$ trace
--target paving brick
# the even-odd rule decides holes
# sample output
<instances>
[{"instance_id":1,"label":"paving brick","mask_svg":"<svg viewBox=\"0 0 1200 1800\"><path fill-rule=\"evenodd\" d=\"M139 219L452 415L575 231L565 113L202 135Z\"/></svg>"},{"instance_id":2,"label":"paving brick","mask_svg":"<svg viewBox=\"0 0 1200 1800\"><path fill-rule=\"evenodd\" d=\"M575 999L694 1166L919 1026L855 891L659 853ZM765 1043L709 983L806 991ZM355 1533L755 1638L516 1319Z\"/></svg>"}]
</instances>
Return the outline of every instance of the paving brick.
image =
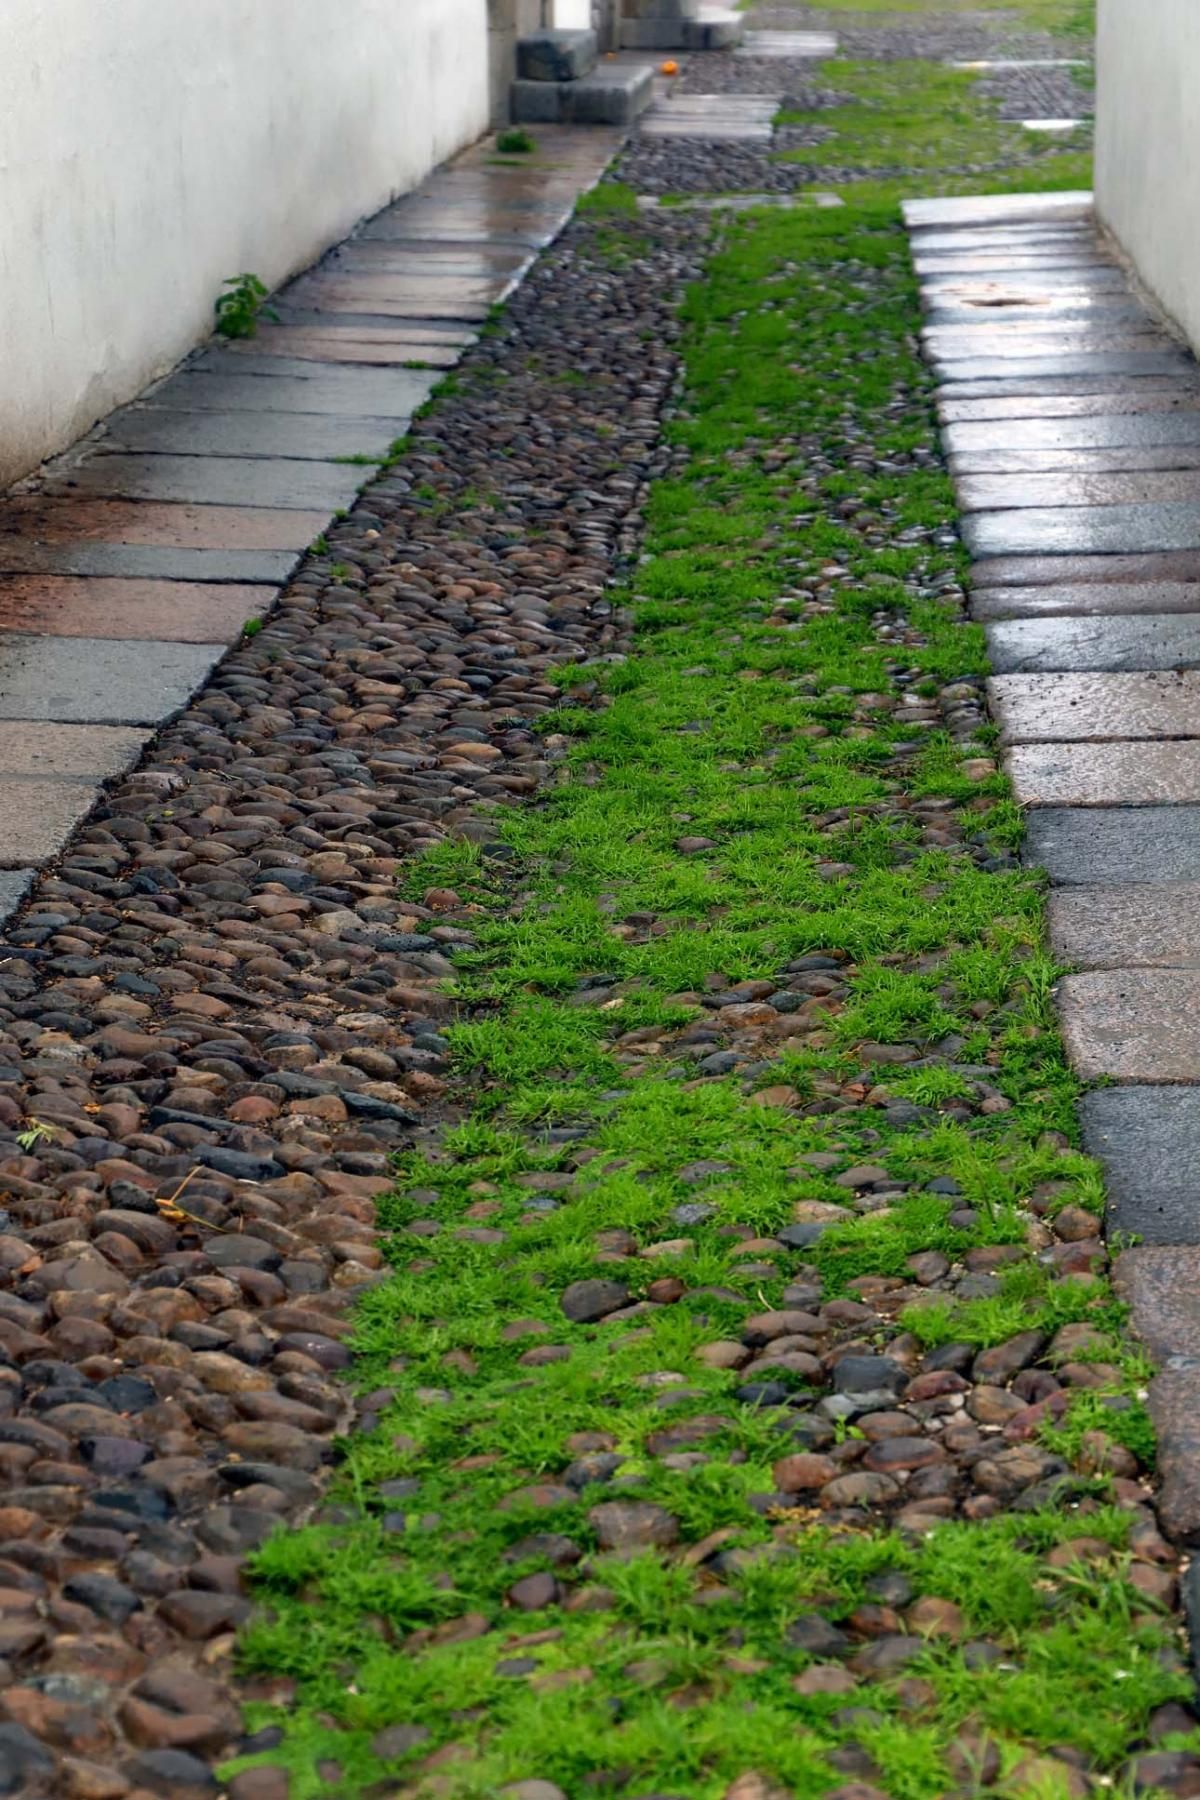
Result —
<instances>
[{"instance_id":1,"label":"paving brick","mask_svg":"<svg viewBox=\"0 0 1200 1800\"><path fill-rule=\"evenodd\" d=\"M1016 358L1021 359L1105 352L1143 352L1170 348L1160 333L1147 325L1143 314L1140 328L1135 321L1104 322L1092 319L1077 321L1044 320L1038 325L1031 321L999 328L991 324L959 320L949 323L927 323L920 336L927 355L936 360Z\"/></svg>"},{"instance_id":2,"label":"paving brick","mask_svg":"<svg viewBox=\"0 0 1200 1800\"><path fill-rule=\"evenodd\" d=\"M457 345L432 340L417 341L411 336L365 327L344 326L311 327L274 325L260 330L256 344L257 354L265 360L273 356L293 364L309 360L325 365L336 363L351 367L395 367L419 362L433 369L447 369L457 365L461 352Z\"/></svg>"},{"instance_id":3,"label":"paving brick","mask_svg":"<svg viewBox=\"0 0 1200 1800\"><path fill-rule=\"evenodd\" d=\"M1162 807L1112 807L1105 809L1052 807L1034 812L1029 816L1022 855L1028 866L1044 868L1055 885L1200 881L1200 807L1185 805Z\"/></svg>"},{"instance_id":4,"label":"paving brick","mask_svg":"<svg viewBox=\"0 0 1200 1800\"><path fill-rule=\"evenodd\" d=\"M1064 1041L1072 1067L1085 1080L1109 1079L1122 1083L1200 1083L1200 970L1141 968L1134 970L1093 971L1064 977L1059 983L1057 1001Z\"/></svg>"},{"instance_id":5,"label":"paving brick","mask_svg":"<svg viewBox=\"0 0 1200 1800\"><path fill-rule=\"evenodd\" d=\"M119 726L0 719L0 768L11 777L64 780L95 784L128 772L136 762L151 734L148 730Z\"/></svg>"},{"instance_id":6,"label":"paving brick","mask_svg":"<svg viewBox=\"0 0 1200 1800\"><path fill-rule=\"evenodd\" d=\"M1196 503L1200 496L1200 474L1192 470L1164 470L1079 473L1062 472L1003 475L965 476L956 483L960 507L965 511L999 511L1010 508L1039 509L1119 508L1162 503Z\"/></svg>"},{"instance_id":7,"label":"paving brick","mask_svg":"<svg viewBox=\"0 0 1200 1800\"><path fill-rule=\"evenodd\" d=\"M1196 742L1152 742L1138 741L1122 743L1066 743L1015 745L1007 752L1006 763L1018 801L1026 806L1083 807L1155 806L1170 807L1200 803L1200 745Z\"/></svg>"},{"instance_id":8,"label":"paving brick","mask_svg":"<svg viewBox=\"0 0 1200 1800\"><path fill-rule=\"evenodd\" d=\"M61 494L69 491L131 499L176 500L199 504L243 505L325 511L326 515L353 502L363 478L363 469L335 464L282 459L97 453L78 463L54 465L45 480L46 492Z\"/></svg>"},{"instance_id":9,"label":"paving brick","mask_svg":"<svg viewBox=\"0 0 1200 1800\"><path fill-rule=\"evenodd\" d=\"M1146 472L1175 472L1200 470L1200 443L1188 444L1126 445L1109 448L1066 448L1039 450L1008 450L972 451L950 456L947 464L956 484L971 478L988 480L1031 477L1041 480L1135 474ZM1002 497L995 504L1006 505L1027 503Z\"/></svg>"},{"instance_id":10,"label":"paving brick","mask_svg":"<svg viewBox=\"0 0 1200 1800\"><path fill-rule=\"evenodd\" d=\"M948 383L966 383L988 381L1012 383L1047 377L1105 376L1162 374L1170 376L1187 367L1183 352L1173 349L1136 349L1127 351L1082 350L1043 355L946 356L935 359L940 378Z\"/></svg>"},{"instance_id":11,"label":"paving brick","mask_svg":"<svg viewBox=\"0 0 1200 1800\"><path fill-rule=\"evenodd\" d=\"M1051 948L1058 962L1082 969L1130 969L1144 967L1200 967L1200 883L1144 882L1124 885L1076 887L1051 891L1047 919Z\"/></svg>"},{"instance_id":12,"label":"paving brick","mask_svg":"<svg viewBox=\"0 0 1200 1800\"><path fill-rule=\"evenodd\" d=\"M171 546L96 542L41 544L25 539L0 536L0 574L26 575L52 574L139 579L255 584L277 587L285 581L296 563L298 551L257 551L179 548Z\"/></svg>"},{"instance_id":13,"label":"paving brick","mask_svg":"<svg viewBox=\"0 0 1200 1800\"><path fill-rule=\"evenodd\" d=\"M1176 408L1133 412L1076 413L1069 416L1029 417L948 423L943 429L943 441L948 454L965 456L986 453L1058 450L1064 449L1200 445L1200 407L1194 403Z\"/></svg>"},{"instance_id":14,"label":"paving brick","mask_svg":"<svg viewBox=\"0 0 1200 1800\"><path fill-rule=\"evenodd\" d=\"M303 308L336 313L373 313L383 316L456 318L482 322L504 285L493 280L447 276L422 282L388 274L372 275L365 273L339 275L325 272L303 276L280 296L281 307Z\"/></svg>"},{"instance_id":15,"label":"paving brick","mask_svg":"<svg viewBox=\"0 0 1200 1800\"><path fill-rule=\"evenodd\" d=\"M1195 1154L1200 1142L1200 1093L1149 1087L1114 1090L1085 1098L1082 1109L1089 1152L1117 1158L1112 1165L1118 1180L1136 1173L1129 1160L1139 1150L1160 1180L1174 1178L1180 1190L1189 1197L1200 1225L1200 1162ZM1170 1247L1150 1244L1123 1251L1114 1264L1114 1283L1121 1298L1131 1309L1137 1334L1156 1361L1177 1357L1200 1360L1200 1250L1191 1236L1173 1242ZM1091 1102L1103 1099L1109 1103L1095 1108Z\"/></svg>"},{"instance_id":16,"label":"paving brick","mask_svg":"<svg viewBox=\"0 0 1200 1800\"><path fill-rule=\"evenodd\" d=\"M999 622L986 627L989 656L996 673L1151 671L1200 665L1200 617L1179 613L1130 617L1066 617Z\"/></svg>"},{"instance_id":17,"label":"paving brick","mask_svg":"<svg viewBox=\"0 0 1200 1800\"><path fill-rule=\"evenodd\" d=\"M1200 672L1174 670L1143 673L1071 673L1007 675L994 678L988 683L989 704L1006 743L1014 744L1047 741L1106 741L1126 739L1200 737Z\"/></svg>"},{"instance_id":18,"label":"paving brick","mask_svg":"<svg viewBox=\"0 0 1200 1800\"><path fill-rule=\"evenodd\" d=\"M976 562L971 569L971 586L976 590L1001 586L1038 586L1062 583L1080 584L1182 582L1188 583L1200 580L1200 558L1186 551L1129 555L1030 555L989 557Z\"/></svg>"},{"instance_id":19,"label":"paving brick","mask_svg":"<svg viewBox=\"0 0 1200 1800\"><path fill-rule=\"evenodd\" d=\"M1200 612L1200 582L1150 583L1090 583L1026 587L989 587L972 591L969 608L974 619L987 623L1009 620L1070 616L1105 617L1127 615Z\"/></svg>"},{"instance_id":20,"label":"paving brick","mask_svg":"<svg viewBox=\"0 0 1200 1800\"><path fill-rule=\"evenodd\" d=\"M907 200L902 207L905 223L914 230L929 227L977 227L981 226L1089 222L1093 217L1093 195L1087 190L1064 191L1016 195L978 196Z\"/></svg>"},{"instance_id":21,"label":"paving brick","mask_svg":"<svg viewBox=\"0 0 1200 1800\"><path fill-rule=\"evenodd\" d=\"M104 443L131 451L185 455L195 457L275 457L321 462L365 454L382 456L407 427L410 415L355 417L236 411L174 411L162 406L137 404L112 415L105 423Z\"/></svg>"},{"instance_id":22,"label":"paving brick","mask_svg":"<svg viewBox=\"0 0 1200 1800\"><path fill-rule=\"evenodd\" d=\"M1157 552L1200 549L1200 501L1134 504L1060 505L968 513L963 522L963 537L972 555L983 557L1018 554Z\"/></svg>"},{"instance_id":23,"label":"paving brick","mask_svg":"<svg viewBox=\"0 0 1200 1800\"><path fill-rule=\"evenodd\" d=\"M1112 403L1123 395L1149 397L1158 394L1171 395L1175 405L1182 405L1200 390L1200 372L1185 362L1168 374L1124 375L1098 372L1091 374L1078 372L1016 376L1011 370L1005 378L954 378L944 375L938 403L949 409L962 402L1017 400L1026 416L1039 416L1042 401L1093 395L1107 400L1104 410L1112 410ZM947 410L945 417L955 416Z\"/></svg>"},{"instance_id":24,"label":"paving brick","mask_svg":"<svg viewBox=\"0 0 1200 1800\"><path fill-rule=\"evenodd\" d=\"M10 495L0 500L0 553L9 534L35 540L42 544L76 544L87 541L114 544L138 544L214 550L297 550L305 547L329 524L327 512L245 507L192 506L166 503L50 498L40 495Z\"/></svg>"},{"instance_id":25,"label":"paving brick","mask_svg":"<svg viewBox=\"0 0 1200 1800\"><path fill-rule=\"evenodd\" d=\"M399 369L386 373L334 368L320 371L307 364L310 373L275 372L274 364L264 373L240 364L228 356L222 365L186 369L146 396L146 404L178 411L196 411L317 414L346 418L407 418L425 401L438 378L425 371Z\"/></svg>"},{"instance_id":26,"label":"paving brick","mask_svg":"<svg viewBox=\"0 0 1200 1800\"><path fill-rule=\"evenodd\" d=\"M273 601L275 590L262 586L200 584L177 581L101 580L47 576L43 577L0 577L0 631L57 636L111 638L209 644L234 641L244 621L261 615Z\"/></svg>"},{"instance_id":27,"label":"paving brick","mask_svg":"<svg viewBox=\"0 0 1200 1800\"><path fill-rule=\"evenodd\" d=\"M1155 1468L1159 1489L1156 1498L1156 1513L1160 1528L1169 1539L1180 1545L1194 1545L1200 1538L1200 1368L1183 1361L1170 1363L1150 1382L1148 1406L1157 1441Z\"/></svg>"},{"instance_id":28,"label":"paving brick","mask_svg":"<svg viewBox=\"0 0 1200 1800\"><path fill-rule=\"evenodd\" d=\"M174 714L203 682L225 649L225 644L159 643L86 637L38 637L12 633L0 636L0 719L157 725Z\"/></svg>"},{"instance_id":29,"label":"paving brick","mask_svg":"<svg viewBox=\"0 0 1200 1800\"><path fill-rule=\"evenodd\" d=\"M74 828L84 818L98 799L100 790L80 781L61 782L49 779L24 779L0 775L0 867L16 871L49 861L61 851Z\"/></svg>"},{"instance_id":30,"label":"paving brick","mask_svg":"<svg viewBox=\"0 0 1200 1800\"><path fill-rule=\"evenodd\" d=\"M971 423L982 425L995 421L1039 421L1096 418L1123 415L1189 413L1196 407L1200 384L1194 377L1165 381L1160 378L1118 387L1114 384L1090 384L1088 391L1078 391L1075 383L1060 383L1044 390L1012 395L998 395L990 391L974 398L940 389L936 401L938 414L944 426Z\"/></svg>"}]
</instances>

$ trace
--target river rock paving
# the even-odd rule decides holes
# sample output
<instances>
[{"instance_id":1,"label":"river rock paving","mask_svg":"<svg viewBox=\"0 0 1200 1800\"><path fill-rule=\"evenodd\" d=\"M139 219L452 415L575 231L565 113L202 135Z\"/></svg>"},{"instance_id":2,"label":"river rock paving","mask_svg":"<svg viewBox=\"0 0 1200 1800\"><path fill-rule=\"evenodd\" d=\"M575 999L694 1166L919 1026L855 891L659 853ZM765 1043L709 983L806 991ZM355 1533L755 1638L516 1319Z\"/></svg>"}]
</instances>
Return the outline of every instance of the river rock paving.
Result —
<instances>
[{"instance_id":1,"label":"river rock paving","mask_svg":"<svg viewBox=\"0 0 1200 1800\"><path fill-rule=\"evenodd\" d=\"M941 379L945 442L964 508L964 536L975 557L973 611L985 624L995 677L990 690L1017 797L1035 810L1026 855L1049 868L1052 946L1077 971L1061 980L1059 998L1068 1050L1081 1075L1129 1085L1125 1091L1091 1095L1084 1112L1085 1140L1109 1171L1111 1227L1158 1246L1194 1244L1199 1203L1193 1179L1200 1047L1193 1024L1199 951L1190 844L1200 790L1196 554L1200 539L1187 446L1200 424L1194 362L1127 290L1113 325L1115 263L1082 217L1087 201L1080 196L1033 203L963 200L911 205L907 211L929 316L924 345ZM1200 1533L1193 1385L1176 1367L1191 1352L1182 1332L1163 1331L1162 1315L1178 1319L1195 1296L1185 1286L1187 1265L1135 1247L1121 1256L1136 1327L1166 1363L1150 1392L1162 1436L1165 1514L1177 1536ZM1054 269L1056 305L1052 316L1023 273L1039 255ZM1138 1269L1153 1255L1155 1279L1142 1281ZM962 323L971 306L985 324Z\"/></svg>"}]
</instances>

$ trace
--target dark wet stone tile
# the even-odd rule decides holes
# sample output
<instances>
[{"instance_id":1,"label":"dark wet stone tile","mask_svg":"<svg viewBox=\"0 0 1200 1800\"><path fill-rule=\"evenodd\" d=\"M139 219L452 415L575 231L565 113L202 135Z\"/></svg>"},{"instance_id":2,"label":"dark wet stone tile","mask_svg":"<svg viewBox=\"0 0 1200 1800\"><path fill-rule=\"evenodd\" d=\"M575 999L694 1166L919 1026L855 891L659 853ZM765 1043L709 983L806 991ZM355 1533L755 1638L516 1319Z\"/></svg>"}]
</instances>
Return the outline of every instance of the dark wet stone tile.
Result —
<instances>
[{"instance_id":1,"label":"dark wet stone tile","mask_svg":"<svg viewBox=\"0 0 1200 1800\"><path fill-rule=\"evenodd\" d=\"M162 406L138 404L112 415L106 422L104 442L129 451L202 457L270 457L322 462L364 454L382 454L407 427L409 415L356 417L260 412L174 411Z\"/></svg>"},{"instance_id":2,"label":"dark wet stone tile","mask_svg":"<svg viewBox=\"0 0 1200 1800\"><path fill-rule=\"evenodd\" d=\"M1022 858L1029 866L1045 868L1053 884L1067 886L1111 883L1117 877L1123 882L1200 882L1200 806L1181 805L1161 809L1118 806L1099 812L1087 808L1055 807L1033 813L1028 822Z\"/></svg>"},{"instance_id":3,"label":"dark wet stone tile","mask_svg":"<svg viewBox=\"0 0 1200 1800\"><path fill-rule=\"evenodd\" d=\"M34 870L29 868L19 868L0 871L0 926L7 925L23 903L28 893L34 877Z\"/></svg>"},{"instance_id":4,"label":"dark wet stone tile","mask_svg":"<svg viewBox=\"0 0 1200 1800\"><path fill-rule=\"evenodd\" d=\"M135 642L91 637L34 637L16 633L0 636L0 719L151 725L160 723L178 710L205 679L225 649L224 643L209 645Z\"/></svg>"},{"instance_id":5,"label":"dark wet stone tile","mask_svg":"<svg viewBox=\"0 0 1200 1800\"><path fill-rule=\"evenodd\" d=\"M1200 500L1193 502L1149 502L1141 504L1052 505L968 513L963 522L963 536L969 550L977 557L1023 554L1151 552L1200 548Z\"/></svg>"},{"instance_id":6,"label":"dark wet stone tile","mask_svg":"<svg viewBox=\"0 0 1200 1800\"><path fill-rule=\"evenodd\" d=\"M1008 620L1079 616L1108 617L1127 615L1200 612L1200 582L1150 583L1095 583L1015 587L986 587L973 591L970 601L971 617L985 623Z\"/></svg>"},{"instance_id":7,"label":"dark wet stone tile","mask_svg":"<svg viewBox=\"0 0 1200 1800\"><path fill-rule=\"evenodd\" d=\"M1153 615L1138 617L1068 617L1000 622L986 626L989 655L996 674L1028 672L1165 670L1200 667L1200 617L1179 614Z\"/></svg>"},{"instance_id":8,"label":"dark wet stone tile","mask_svg":"<svg viewBox=\"0 0 1200 1800\"><path fill-rule=\"evenodd\" d=\"M998 675L988 681L989 706L1006 743L1200 737L1200 670L1155 672L1026 674Z\"/></svg>"},{"instance_id":9,"label":"dark wet stone tile","mask_svg":"<svg viewBox=\"0 0 1200 1800\"><path fill-rule=\"evenodd\" d=\"M133 499L137 498L308 510L324 508L327 514L352 503L362 479L362 468L334 464L262 457L247 458L106 453L91 455L85 462L68 467L60 465L48 473L45 485L49 493L76 492Z\"/></svg>"}]
</instances>

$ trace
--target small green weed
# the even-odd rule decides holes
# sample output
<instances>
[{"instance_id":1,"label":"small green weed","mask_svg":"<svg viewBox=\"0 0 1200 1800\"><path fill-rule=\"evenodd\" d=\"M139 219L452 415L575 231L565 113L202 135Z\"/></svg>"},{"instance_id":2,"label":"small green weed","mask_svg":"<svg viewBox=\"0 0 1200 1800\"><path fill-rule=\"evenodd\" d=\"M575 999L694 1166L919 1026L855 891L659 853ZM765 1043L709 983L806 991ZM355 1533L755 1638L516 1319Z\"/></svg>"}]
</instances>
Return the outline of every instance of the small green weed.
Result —
<instances>
[{"instance_id":1,"label":"small green weed","mask_svg":"<svg viewBox=\"0 0 1200 1800\"><path fill-rule=\"evenodd\" d=\"M254 338L261 319L276 320L279 315L267 304L269 290L258 276L249 271L224 281L222 292L214 303L217 333L231 340Z\"/></svg>"}]
</instances>

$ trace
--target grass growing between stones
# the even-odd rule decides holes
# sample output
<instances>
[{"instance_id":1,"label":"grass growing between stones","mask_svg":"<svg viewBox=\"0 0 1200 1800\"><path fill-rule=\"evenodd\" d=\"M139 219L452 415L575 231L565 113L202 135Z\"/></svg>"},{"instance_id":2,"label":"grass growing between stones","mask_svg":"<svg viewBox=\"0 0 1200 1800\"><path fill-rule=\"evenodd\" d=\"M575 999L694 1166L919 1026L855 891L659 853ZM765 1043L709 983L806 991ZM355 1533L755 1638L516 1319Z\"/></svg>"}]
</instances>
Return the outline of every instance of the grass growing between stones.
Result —
<instances>
[{"instance_id":1,"label":"grass growing between stones","mask_svg":"<svg viewBox=\"0 0 1200 1800\"><path fill-rule=\"evenodd\" d=\"M812 1797L840 1792L915 1800L976 1789L1062 1800L1092 1771L1124 1792L1130 1755L1188 1719L1160 1710L1189 1692L1172 1603L1171 1563L1135 1474L1153 1447L1139 1395L1145 1372L1103 1274L1097 1171L1074 1147L1074 1086L1053 1027L1038 884L1014 864L1015 816L979 705L982 636L964 621L950 486L936 460L927 378L915 354L916 293L892 197L864 189L840 212L741 217L686 300L676 470L650 493L647 550L627 597L637 630L629 658L563 669L561 708L543 723L560 775L539 804L498 816L491 845L445 844L410 872L413 894L448 888L475 944L458 959L460 1117L434 1149L408 1157L380 1211L394 1272L360 1303L357 1337L373 1429L350 1440L327 1518L266 1545L255 1565L266 1612L242 1642L267 1762L291 1770L293 1795L492 1795L512 1782L547 1781L569 1796Z\"/></svg>"},{"instance_id":2,"label":"grass growing between stones","mask_svg":"<svg viewBox=\"0 0 1200 1800\"><path fill-rule=\"evenodd\" d=\"M834 59L821 67L831 89L852 98L844 106L824 109L818 114L784 108L775 121L782 126L808 124L815 120L835 134L817 150L801 148L779 152L779 161L801 163L826 162L851 171L916 179L924 193L950 176L961 191L964 170L1004 169L1004 191L1011 191L1010 169L1023 162L1035 169L1039 187L1090 184L1090 125L1054 140L1032 135L1018 123L1000 120L995 102L979 97L977 74L916 59L873 63Z\"/></svg>"}]
</instances>

